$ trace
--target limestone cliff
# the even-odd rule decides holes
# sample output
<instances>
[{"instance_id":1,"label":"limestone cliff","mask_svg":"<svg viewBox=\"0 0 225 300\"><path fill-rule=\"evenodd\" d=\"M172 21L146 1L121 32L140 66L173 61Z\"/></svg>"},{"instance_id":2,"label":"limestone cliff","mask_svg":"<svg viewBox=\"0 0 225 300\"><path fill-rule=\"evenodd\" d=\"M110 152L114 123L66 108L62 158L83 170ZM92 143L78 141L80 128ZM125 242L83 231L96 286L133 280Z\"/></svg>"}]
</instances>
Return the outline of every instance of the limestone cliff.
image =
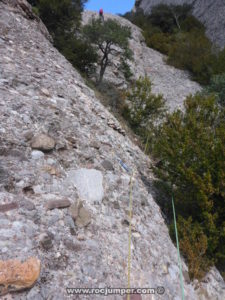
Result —
<instances>
[{"instance_id":1,"label":"limestone cliff","mask_svg":"<svg viewBox=\"0 0 225 300\"><path fill-rule=\"evenodd\" d=\"M134 10L138 8L142 8L147 15L151 12L152 7L161 3L168 4L176 4L180 5L185 4L193 4L193 14L206 26L207 30L207 34L213 42L223 48L225 45L225 17L224 19L225 11L225 4L224 0L136 0Z\"/></svg>"},{"instance_id":2,"label":"limestone cliff","mask_svg":"<svg viewBox=\"0 0 225 300\"><path fill-rule=\"evenodd\" d=\"M16 259L24 261L31 257L36 257L36 274L31 274L27 279L40 277L31 289L5 296L9 299L25 300L60 299L69 299L65 288L100 287L127 287L128 227L129 187L130 173L125 170L124 165L135 172L133 191L132 252L131 283L133 287L145 287L156 288L162 285L165 289L164 295L143 295L143 299L180 299L179 272L176 249L170 239L167 228L158 206L155 202L152 187L153 177L149 170L150 161L124 133L118 121L102 106L92 90L86 86L80 75L52 45L47 37L43 24L32 16L26 1L0 1L0 183L0 260ZM185 299L224 299L223 280L214 268L203 283L195 282L191 284L187 275L187 267L183 261ZM27 282L19 280L14 272L14 283L10 285L10 274L6 274L8 270L0 270L0 293L17 287L28 286ZM124 299L118 295L105 297L92 294L85 299ZM41 265L41 272L39 277L39 260ZM85 298L77 295L75 299ZM17 263L20 267L27 264ZM161 71L159 64L157 73ZM20 270L21 277L24 270Z\"/></svg>"}]
</instances>

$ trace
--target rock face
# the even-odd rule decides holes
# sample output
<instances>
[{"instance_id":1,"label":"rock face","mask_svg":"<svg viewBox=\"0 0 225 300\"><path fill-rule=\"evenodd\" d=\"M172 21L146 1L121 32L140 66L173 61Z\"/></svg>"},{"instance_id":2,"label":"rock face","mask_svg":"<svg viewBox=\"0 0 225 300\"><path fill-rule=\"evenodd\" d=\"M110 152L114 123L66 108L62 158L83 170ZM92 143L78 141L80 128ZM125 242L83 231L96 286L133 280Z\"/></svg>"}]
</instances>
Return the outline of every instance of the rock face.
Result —
<instances>
[{"instance_id":1,"label":"rock face","mask_svg":"<svg viewBox=\"0 0 225 300\"><path fill-rule=\"evenodd\" d=\"M1 170L0 193L0 259L5 261L16 256L18 260L23 261L30 257L38 257L41 262L41 272L39 278L33 288L13 295L13 299L20 300L68 299L66 288L73 287L127 287L128 232L127 213L129 206L129 190L130 174L118 163L118 158L136 174L133 187L132 252L131 283L133 287L151 287L164 286L165 290L164 299L181 299L176 249L170 238L159 208L155 201L152 186L153 177L149 169L150 161L131 140L113 125L119 123L104 107L91 89L87 87L79 74L53 46L39 28L39 20L27 18L21 10L21 6L14 6L17 0L0 2L0 128L0 160ZM59 146L41 156L31 148L30 139L41 132L46 133L54 139ZM217 280L217 271L211 275L206 296L200 299L224 299L223 288L223 281ZM188 280L184 282L185 299L198 299L198 290ZM46 209L46 204L57 199L68 199L72 206L52 209ZM142 300L162 299L162 295L143 295ZM108 295L107 300L123 300L121 295ZM92 295L86 299L100 300L104 296ZM93 192L83 193L85 179L87 192L92 187ZM184 274L188 267L182 262ZM107 159L112 165L104 163ZM204 290L206 285L198 286ZM74 214L70 211L75 207ZM82 205L75 206L82 201Z\"/></svg>"},{"instance_id":2,"label":"rock face","mask_svg":"<svg viewBox=\"0 0 225 300\"><path fill-rule=\"evenodd\" d=\"M32 287L36 281L39 277L40 273L40 267L41 265L39 260L35 258L31 258L26 261L22 263L20 261L16 260L0 261L0 296L8 293L9 292L13 292L18 291Z\"/></svg>"},{"instance_id":3,"label":"rock face","mask_svg":"<svg viewBox=\"0 0 225 300\"><path fill-rule=\"evenodd\" d=\"M191 81L190 76L187 72L177 69L171 66L167 65L165 61L166 57L158 52L146 46L140 29L129 21L116 15L105 14L105 19L112 18L118 21L121 25L131 27L131 32L130 47L133 52L133 60L128 62L134 77L132 78L137 79L141 76L148 76L152 82L152 91L157 94L162 94L166 100L166 105L171 111L175 109L183 107L183 102L188 94L194 94L201 89L200 85L195 82ZM127 82L122 72L117 69L120 63L120 59L119 55L114 55L111 59L111 65L106 70L104 78L116 86L120 88L126 89L127 85ZM83 23L86 24L93 18L97 18L99 14L89 11L85 11L83 14Z\"/></svg>"},{"instance_id":4,"label":"rock face","mask_svg":"<svg viewBox=\"0 0 225 300\"><path fill-rule=\"evenodd\" d=\"M211 40L222 48L225 46L225 17L224 19L225 11L225 5L224 0L159 0L136 0L134 11L138 8L142 8L147 15L151 12L152 7L161 3L168 4L176 4L180 5L185 4L193 4L193 14L206 26L207 30L207 34Z\"/></svg>"}]
</instances>

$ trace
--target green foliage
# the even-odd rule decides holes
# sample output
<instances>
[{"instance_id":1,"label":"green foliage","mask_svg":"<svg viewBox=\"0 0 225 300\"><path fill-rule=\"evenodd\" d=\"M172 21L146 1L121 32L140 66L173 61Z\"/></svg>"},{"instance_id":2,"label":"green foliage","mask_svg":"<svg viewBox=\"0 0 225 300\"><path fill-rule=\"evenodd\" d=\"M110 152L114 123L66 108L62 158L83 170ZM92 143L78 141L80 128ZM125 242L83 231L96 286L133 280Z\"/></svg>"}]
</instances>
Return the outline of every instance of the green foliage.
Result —
<instances>
[{"instance_id":1,"label":"green foliage","mask_svg":"<svg viewBox=\"0 0 225 300\"><path fill-rule=\"evenodd\" d=\"M133 85L131 90L126 95L130 105L126 112L126 116L131 126L134 130L139 132L144 130L152 125L157 119L161 118L165 110L165 102L162 95L154 95L152 92L152 86L150 81L148 77L143 78L139 78Z\"/></svg>"},{"instance_id":2,"label":"green foliage","mask_svg":"<svg viewBox=\"0 0 225 300\"><path fill-rule=\"evenodd\" d=\"M108 19L103 23L98 19L92 19L91 23L85 26L83 29L84 32L91 42L102 45L103 43L107 42L111 44L119 46L123 48L127 48L128 44L128 37L129 39L131 33L129 28L127 27L122 26L116 21L112 19Z\"/></svg>"},{"instance_id":3,"label":"green foliage","mask_svg":"<svg viewBox=\"0 0 225 300\"><path fill-rule=\"evenodd\" d=\"M155 156L160 162L154 168L155 174L167 185L174 187L174 192L175 204L177 212L182 218L179 223L182 249L191 267L191 276L202 276L200 269L204 271L209 264L215 262L219 269L224 271L225 267L225 175L225 109L218 105L214 96L203 96L199 94L194 97L188 97L185 103L185 112L177 111L167 116L165 121L158 128L153 147L153 152ZM189 221L191 216L193 221Z\"/></svg>"},{"instance_id":4,"label":"green foliage","mask_svg":"<svg viewBox=\"0 0 225 300\"><path fill-rule=\"evenodd\" d=\"M209 86L208 86L204 89L203 93L208 94L214 94L218 102L221 106L225 107L225 73L222 74L213 76L210 82Z\"/></svg>"},{"instance_id":5,"label":"green foliage","mask_svg":"<svg viewBox=\"0 0 225 300\"><path fill-rule=\"evenodd\" d=\"M187 15L184 19L180 21L182 31L185 32L191 32L193 30L201 32L203 35L205 31L205 26L197 19L192 15Z\"/></svg>"},{"instance_id":6,"label":"green foliage","mask_svg":"<svg viewBox=\"0 0 225 300\"><path fill-rule=\"evenodd\" d=\"M97 53L93 47L89 45L86 41L76 37L70 35L64 39L61 35L61 39L57 37L56 39L55 37L55 43L57 47L70 63L77 68L83 73L89 76L95 72L95 65L98 59Z\"/></svg>"},{"instance_id":7,"label":"green foliage","mask_svg":"<svg viewBox=\"0 0 225 300\"><path fill-rule=\"evenodd\" d=\"M123 53L121 55L122 58L126 59L129 53L130 56L131 51L128 51L129 43L128 45L128 40L131 34L130 29L127 27L121 26L116 20L109 19L102 23L98 18L98 20L92 19L91 23L83 27L83 31L89 42L95 44L101 52L100 63L100 73L98 82L101 83L103 79L104 74L107 67L110 63L109 55L119 52L113 46L118 46L122 49Z\"/></svg>"},{"instance_id":8,"label":"green foliage","mask_svg":"<svg viewBox=\"0 0 225 300\"><path fill-rule=\"evenodd\" d=\"M180 19L185 19L189 14L191 10L191 6L186 4L182 5L170 5L160 4L158 5L153 7L152 10L151 14L149 18L152 25L158 27L165 33L172 33L176 28L180 29Z\"/></svg>"},{"instance_id":9,"label":"green foliage","mask_svg":"<svg viewBox=\"0 0 225 300\"><path fill-rule=\"evenodd\" d=\"M139 27L143 29L147 29L151 24L147 16L145 16L142 10L139 10L139 11L135 13L131 12L128 12L123 15L123 17L129 20L133 23Z\"/></svg>"},{"instance_id":10,"label":"green foliage","mask_svg":"<svg viewBox=\"0 0 225 300\"><path fill-rule=\"evenodd\" d=\"M97 60L97 54L93 47L80 37L80 33L78 34L80 26L81 18L81 14L83 10L84 4L87 0L30 0L29 2L33 5L33 9L40 17L45 24L52 36L54 41L54 46L72 63L74 67L78 68L81 72L88 75L94 71L94 67Z\"/></svg>"},{"instance_id":11,"label":"green foliage","mask_svg":"<svg viewBox=\"0 0 225 300\"><path fill-rule=\"evenodd\" d=\"M207 236L204 233L202 228L200 224L196 222L194 223L191 216L186 220L179 215L177 225L178 229L178 233L180 240L180 249L189 266L189 274L191 279L197 278L199 279L203 278L205 274L209 268L212 264L207 257L206 254L208 242ZM172 236L174 234L174 226L171 226L170 231Z\"/></svg>"},{"instance_id":12,"label":"green foliage","mask_svg":"<svg viewBox=\"0 0 225 300\"><path fill-rule=\"evenodd\" d=\"M213 71L213 65L212 44L208 38L204 35L203 35L198 31L193 31L189 33L181 34L177 35L176 41L170 48L168 55L168 63L169 63L178 68L185 69L189 71L193 74L194 79L202 84L206 84L209 82L211 75Z\"/></svg>"},{"instance_id":13,"label":"green foliage","mask_svg":"<svg viewBox=\"0 0 225 300\"><path fill-rule=\"evenodd\" d=\"M157 50L164 54L168 55L168 63L180 69L188 70L192 74L193 79L204 85L209 84L211 77L216 74L225 73L225 48L221 51L215 48L205 34L205 26L191 14L191 5L170 5L160 4L152 9L151 16L146 16L141 9L136 13L128 13L123 16L127 18L132 22L143 29L143 33L148 46Z\"/></svg>"},{"instance_id":14,"label":"green foliage","mask_svg":"<svg viewBox=\"0 0 225 300\"><path fill-rule=\"evenodd\" d=\"M39 11L38 7L34 7L36 6L32 7L32 11L35 15L39 16Z\"/></svg>"},{"instance_id":15,"label":"green foliage","mask_svg":"<svg viewBox=\"0 0 225 300\"><path fill-rule=\"evenodd\" d=\"M47 27L51 34L55 34L56 31L60 31L62 32L75 30L79 28L81 19L81 15L83 8L83 6L86 1L79 0L75 1L69 0L39 0L37 5L39 9L40 16L43 21Z\"/></svg>"},{"instance_id":16,"label":"green foliage","mask_svg":"<svg viewBox=\"0 0 225 300\"><path fill-rule=\"evenodd\" d=\"M155 32L157 33L153 33L150 37L148 34L144 34L147 45L152 48L159 51L164 54L168 55L168 54L170 51L173 37L167 33L159 32Z\"/></svg>"},{"instance_id":17,"label":"green foliage","mask_svg":"<svg viewBox=\"0 0 225 300\"><path fill-rule=\"evenodd\" d=\"M126 80L129 81L130 81L130 80L133 75L132 71L131 71L130 67L127 62L124 58L121 58L121 62L120 69L123 73Z\"/></svg>"},{"instance_id":18,"label":"green foliage","mask_svg":"<svg viewBox=\"0 0 225 300\"><path fill-rule=\"evenodd\" d=\"M225 47L223 50L219 51L217 51L216 55L215 53L215 58L213 62L213 74L220 74L225 73Z\"/></svg>"}]
</instances>

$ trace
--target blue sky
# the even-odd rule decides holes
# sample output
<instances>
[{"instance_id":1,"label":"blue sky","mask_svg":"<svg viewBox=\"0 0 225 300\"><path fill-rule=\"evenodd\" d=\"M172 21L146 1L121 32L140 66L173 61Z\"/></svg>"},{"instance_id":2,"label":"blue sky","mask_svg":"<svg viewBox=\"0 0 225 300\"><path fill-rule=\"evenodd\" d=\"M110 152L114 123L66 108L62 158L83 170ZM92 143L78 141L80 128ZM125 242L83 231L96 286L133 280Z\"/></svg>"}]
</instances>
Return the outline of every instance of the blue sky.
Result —
<instances>
[{"instance_id":1,"label":"blue sky","mask_svg":"<svg viewBox=\"0 0 225 300\"><path fill-rule=\"evenodd\" d=\"M104 12L105 12L114 13L112 14L120 13L122 14L126 12L131 10L133 8L135 1L136 0L89 0L85 7L88 11L89 10L99 11L100 8L103 8Z\"/></svg>"}]
</instances>

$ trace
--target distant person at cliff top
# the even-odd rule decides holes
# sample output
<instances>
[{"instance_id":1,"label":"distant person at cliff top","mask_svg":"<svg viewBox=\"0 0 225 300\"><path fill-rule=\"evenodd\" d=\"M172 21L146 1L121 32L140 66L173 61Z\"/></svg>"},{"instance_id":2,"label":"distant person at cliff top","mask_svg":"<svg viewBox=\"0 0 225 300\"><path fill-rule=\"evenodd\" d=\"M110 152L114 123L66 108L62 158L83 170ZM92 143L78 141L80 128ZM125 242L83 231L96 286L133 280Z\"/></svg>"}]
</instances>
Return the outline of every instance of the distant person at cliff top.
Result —
<instances>
[{"instance_id":1,"label":"distant person at cliff top","mask_svg":"<svg viewBox=\"0 0 225 300\"><path fill-rule=\"evenodd\" d=\"M104 22L103 8L102 10L102 7L99 11L99 17L102 22Z\"/></svg>"}]
</instances>

